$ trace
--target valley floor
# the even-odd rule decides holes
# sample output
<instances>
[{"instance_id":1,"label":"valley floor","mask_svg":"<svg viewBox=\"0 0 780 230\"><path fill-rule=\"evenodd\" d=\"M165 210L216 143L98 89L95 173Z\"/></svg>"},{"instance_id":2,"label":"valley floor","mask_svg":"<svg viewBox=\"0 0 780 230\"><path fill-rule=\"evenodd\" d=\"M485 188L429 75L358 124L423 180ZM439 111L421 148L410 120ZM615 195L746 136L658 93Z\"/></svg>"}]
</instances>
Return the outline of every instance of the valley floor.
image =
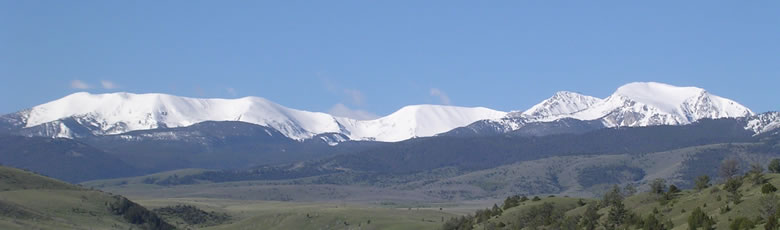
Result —
<instances>
[{"instance_id":1,"label":"valley floor","mask_svg":"<svg viewBox=\"0 0 780 230\"><path fill-rule=\"evenodd\" d=\"M473 211L475 207L455 207L451 206L446 208L430 207L414 208L388 204L384 205L377 205L350 203L282 202L196 198L167 198L163 199L134 199L139 203L152 209L160 207L185 204L192 205L209 212L227 213L232 219L226 223L214 226L194 226L175 221L171 222L181 228L228 229L355 229L439 229L444 221L467 212Z\"/></svg>"}]
</instances>

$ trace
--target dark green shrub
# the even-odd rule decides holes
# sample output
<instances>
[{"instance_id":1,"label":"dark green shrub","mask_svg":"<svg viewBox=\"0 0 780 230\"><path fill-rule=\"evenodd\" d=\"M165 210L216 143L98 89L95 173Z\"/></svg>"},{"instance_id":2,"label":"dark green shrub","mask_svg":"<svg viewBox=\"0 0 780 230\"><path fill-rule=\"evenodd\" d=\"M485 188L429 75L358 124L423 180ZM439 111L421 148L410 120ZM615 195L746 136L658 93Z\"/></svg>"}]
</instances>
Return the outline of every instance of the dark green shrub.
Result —
<instances>
[{"instance_id":1,"label":"dark green shrub","mask_svg":"<svg viewBox=\"0 0 780 230\"><path fill-rule=\"evenodd\" d=\"M733 222L729 225L729 229L734 230L747 230L754 229L755 227L755 223L748 218L744 217L739 217L732 221Z\"/></svg>"},{"instance_id":2,"label":"dark green shrub","mask_svg":"<svg viewBox=\"0 0 780 230\"><path fill-rule=\"evenodd\" d=\"M777 191L777 188L770 183L767 183L763 185L761 189L762 193L765 194L773 193Z\"/></svg>"}]
</instances>

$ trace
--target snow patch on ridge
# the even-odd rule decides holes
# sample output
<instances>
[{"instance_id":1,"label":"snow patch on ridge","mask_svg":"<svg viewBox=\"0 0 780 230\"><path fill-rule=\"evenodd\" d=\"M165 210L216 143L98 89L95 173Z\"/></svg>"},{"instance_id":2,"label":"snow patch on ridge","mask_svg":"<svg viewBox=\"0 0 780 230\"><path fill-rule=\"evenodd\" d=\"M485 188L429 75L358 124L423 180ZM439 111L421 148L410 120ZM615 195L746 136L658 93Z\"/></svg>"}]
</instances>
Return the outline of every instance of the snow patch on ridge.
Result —
<instances>
[{"instance_id":1,"label":"snow patch on ridge","mask_svg":"<svg viewBox=\"0 0 780 230\"><path fill-rule=\"evenodd\" d=\"M780 112L769 112L750 117L747 120L747 124L745 129L750 130L757 134L769 132L780 128Z\"/></svg>"},{"instance_id":2,"label":"snow patch on ridge","mask_svg":"<svg viewBox=\"0 0 780 230\"><path fill-rule=\"evenodd\" d=\"M521 113L517 112L513 112L508 116L515 117L529 117L533 118L544 117L551 117L575 113L589 108L598 103L602 102L602 99L577 93L565 91L561 91L556 93L551 97Z\"/></svg>"}]
</instances>

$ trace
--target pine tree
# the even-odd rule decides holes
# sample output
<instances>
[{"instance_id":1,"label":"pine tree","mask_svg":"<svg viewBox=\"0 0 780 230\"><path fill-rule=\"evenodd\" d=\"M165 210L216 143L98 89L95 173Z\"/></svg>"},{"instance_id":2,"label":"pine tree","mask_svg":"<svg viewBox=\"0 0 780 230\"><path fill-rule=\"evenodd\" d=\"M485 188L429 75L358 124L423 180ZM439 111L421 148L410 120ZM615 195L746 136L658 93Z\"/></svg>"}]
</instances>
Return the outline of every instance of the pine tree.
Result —
<instances>
[{"instance_id":1,"label":"pine tree","mask_svg":"<svg viewBox=\"0 0 780 230\"><path fill-rule=\"evenodd\" d=\"M643 230L664 230L663 226L660 222L655 216L654 214L648 214L648 215L643 224Z\"/></svg>"},{"instance_id":2,"label":"pine tree","mask_svg":"<svg viewBox=\"0 0 780 230\"><path fill-rule=\"evenodd\" d=\"M763 168L760 164L756 163L751 165L751 168L749 172L751 182L755 185L760 185L766 182L766 180L764 176L764 170Z\"/></svg>"},{"instance_id":3,"label":"pine tree","mask_svg":"<svg viewBox=\"0 0 780 230\"><path fill-rule=\"evenodd\" d=\"M780 173L780 159L772 159L768 166L768 170L772 173Z\"/></svg>"},{"instance_id":4,"label":"pine tree","mask_svg":"<svg viewBox=\"0 0 780 230\"><path fill-rule=\"evenodd\" d=\"M503 211L496 205L498 204L494 204L493 208L492 206L491 212L492 216L499 216L501 215Z\"/></svg>"},{"instance_id":5,"label":"pine tree","mask_svg":"<svg viewBox=\"0 0 780 230\"><path fill-rule=\"evenodd\" d=\"M735 203L736 204L740 202L741 200L742 195L739 189L742 185L742 180L738 178L729 178L724 185L724 190L725 190L730 193L728 195L729 200Z\"/></svg>"},{"instance_id":6,"label":"pine tree","mask_svg":"<svg viewBox=\"0 0 780 230\"><path fill-rule=\"evenodd\" d=\"M715 221L710 217L705 214L700 207L697 207L691 214L688 219L688 226L690 230L702 229L707 230L711 230L713 225L715 224Z\"/></svg>"},{"instance_id":7,"label":"pine tree","mask_svg":"<svg viewBox=\"0 0 780 230\"><path fill-rule=\"evenodd\" d=\"M695 186L696 190L700 191L709 187L710 185L710 177L707 175L702 175L698 177L695 182Z\"/></svg>"},{"instance_id":8,"label":"pine tree","mask_svg":"<svg viewBox=\"0 0 780 230\"><path fill-rule=\"evenodd\" d=\"M674 185L670 185L669 188L668 193L675 194L675 193L679 193L681 191Z\"/></svg>"},{"instance_id":9,"label":"pine tree","mask_svg":"<svg viewBox=\"0 0 780 230\"><path fill-rule=\"evenodd\" d=\"M621 227L625 224L627 219L629 216L629 212L625 207L622 201L621 201L612 205L608 213L607 220L604 227L608 230L613 230L617 229Z\"/></svg>"},{"instance_id":10,"label":"pine tree","mask_svg":"<svg viewBox=\"0 0 780 230\"><path fill-rule=\"evenodd\" d=\"M661 178L658 178L654 180L650 183L651 193L656 194L662 194L665 192L666 188L666 182L665 180Z\"/></svg>"},{"instance_id":11,"label":"pine tree","mask_svg":"<svg viewBox=\"0 0 780 230\"><path fill-rule=\"evenodd\" d=\"M510 208L518 206L521 198L517 195L514 196L508 197L507 197L504 202L503 207L502 205L503 210L506 210Z\"/></svg>"},{"instance_id":12,"label":"pine tree","mask_svg":"<svg viewBox=\"0 0 780 230\"><path fill-rule=\"evenodd\" d=\"M759 198L759 212L761 213L761 217L765 220L774 219L777 215L780 208L779 204L780 200L774 193L769 193L771 194L766 194Z\"/></svg>"},{"instance_id":13,"label":"pine tree","mask_svg":"<svg viewBox=\"0 0 780 230\"><path fill-rule=\"evenodd\" d=\"M777 191L777 188L770 183L767 183L763 185L761 190L763 194L768 194L773 193Z\"/></svg>"},{"instance_id":14,"label":"pine tree","mask_svg":"<svg viewBox=\"0 0 780 230\"><path fill-rule=\"evenodd\" d=\"M588 204L585 212L583 215L581 222L581 226L586 230L593 230L597 228L599 219L601 218L601 214L599 214L597 209L595 205L591 204Z\"/></svg>"},{"instance_id":15,"label":"pine tree","mask_svg":"<svg viewBox=\"0 0 780 230\"><path fill-rule=\"evenodd\" d=\"M614 185L608 192L604 194L602 201L602 206L605 207L613 206L623 201L623 196L620 189L617 185Z\"/></svg>"}]
</instances>

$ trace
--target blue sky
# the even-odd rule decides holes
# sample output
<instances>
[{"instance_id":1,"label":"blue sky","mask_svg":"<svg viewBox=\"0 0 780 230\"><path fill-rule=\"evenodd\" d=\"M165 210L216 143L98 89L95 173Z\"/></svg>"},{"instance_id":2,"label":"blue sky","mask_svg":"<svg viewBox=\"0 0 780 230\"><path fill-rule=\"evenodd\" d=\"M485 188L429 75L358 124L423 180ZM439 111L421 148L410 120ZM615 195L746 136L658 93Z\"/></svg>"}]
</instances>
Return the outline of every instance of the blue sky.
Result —
<instances>
[{"instance_id":1,"label":"blue sky","mask_svg":"<svg viewBox=\"0 0 780 230\"><path fill-rule=\"evenodd\" d=\"M736 100L758 112L780 109L780 1L597 1L506 1L129 1L0 1L0 113L9 113L80 91L97 93L121 91L140 93L155 92L195 97L223 97L260 96L289 107L313 111L362 111L362 116L384 115L410 104L449 104L461 106L483 106L506 111L525 109L563 89L600 97L608 96L619 86L632 81L655 81L678 85L702 87L715 94Z\"/></svg>"}]
</instances>

